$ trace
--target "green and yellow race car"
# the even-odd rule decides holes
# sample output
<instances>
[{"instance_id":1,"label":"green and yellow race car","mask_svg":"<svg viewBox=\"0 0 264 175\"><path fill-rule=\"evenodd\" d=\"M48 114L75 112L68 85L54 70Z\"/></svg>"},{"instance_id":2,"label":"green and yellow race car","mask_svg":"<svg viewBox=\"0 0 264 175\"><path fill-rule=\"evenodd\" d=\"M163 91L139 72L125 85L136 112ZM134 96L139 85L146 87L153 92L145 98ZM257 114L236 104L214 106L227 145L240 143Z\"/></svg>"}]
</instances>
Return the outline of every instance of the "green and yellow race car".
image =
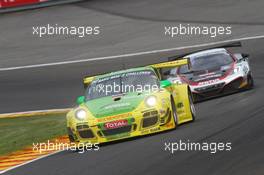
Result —
<instances>
[{"instance_id":1,"label":"green and yellow race car","mask_svg":"<svg viewBox=\"0 0 264 175\"><path fill-rule=\"evenodd\" d=\"M84 82L86 91L85 96L78 97L77 102L78 106L71 110L67 115L67 129L70 141L76 143L101 143L160 132L176 128L178 124L193 121L196 114L190 90L187 84L173 84L169 81L163 78L161 71L164 68L173 68L187 63L187 60L181 60L162 63L138 68L134 68L91 77L84 78Z\"/></svg>"}]
</instances>

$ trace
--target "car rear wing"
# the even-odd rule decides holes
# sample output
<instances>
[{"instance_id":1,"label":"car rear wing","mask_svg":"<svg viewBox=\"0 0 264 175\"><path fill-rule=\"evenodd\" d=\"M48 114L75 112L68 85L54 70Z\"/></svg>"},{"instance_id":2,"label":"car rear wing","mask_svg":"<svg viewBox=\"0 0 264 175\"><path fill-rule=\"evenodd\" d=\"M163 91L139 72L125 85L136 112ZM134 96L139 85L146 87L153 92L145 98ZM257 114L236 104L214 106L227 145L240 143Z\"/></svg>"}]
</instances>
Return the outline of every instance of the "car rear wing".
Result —
<instances>
[{"instance_id":1,"label":"car rear wing","mask_svg":"<svg viewBox=\"0 0 264 175\"><path fill-rule=\"evenodd\" d=\"M156 64L150 65L152 67L157 69L168 68L172 68L177 67L188 64L189 66L189 62L188 58L183 59L179 60L178 60L166 62Z\"/></svg>"},{"instance_id":2,"label":"car rear wing","mask_svg":"<svg viewBox=\"0 0 264 175\"><path fill-rule=\"evenodd\" d=\"M211 49L224 48L233 48L242 47L242 43L239 41L237 42L235 42L223 44L219 44L215 46L211 47L207 47L189 52L183 54L172 56L168 58L169 61L178 60L184 59L186 55L188 55L198 52Z\"/></svg>"},{"instance_id":3,"label":"car rear wing","mask_svg":"<svg viewBox=\"0 0 264 175\"><path fill-rule=\"evenodd\" d=\"M162 79L167 79L166 77L170 74L170 70L174 68L176 68L184 65L188 65L188 68L191 69L191 65L189 59L190 58L183 58L178 60L165 62L151 65L150 66L156 69L157 71L158 69L158 76Z\"/></svg>"},{"instance_id":4,"label":"car rear wing","mask_svg":"<svg viewBox=\"0 0 264 175\"><path fill-rule=\"evenodd\" d=\"M164 68L173 68L188 64L189 67L189 59L187 58L179 60L178 60L166 62L149 65L152 67L156 69L159 69L160 70ZM94 80L96 76L91 76L89 77L84 77L83 80L84 87L86 87Z\"/></svg>"},{"instance_id":5,"label":"car rear wing","mask_svg":"<svg viewBox=\"0 0 264 175\"><path fill-rule=\"evenodd\" d=\"M95 77L93 76L91 77L84 77L83 80L84 87L86 87L93 81Z\"/></svg>"}]
</instances>

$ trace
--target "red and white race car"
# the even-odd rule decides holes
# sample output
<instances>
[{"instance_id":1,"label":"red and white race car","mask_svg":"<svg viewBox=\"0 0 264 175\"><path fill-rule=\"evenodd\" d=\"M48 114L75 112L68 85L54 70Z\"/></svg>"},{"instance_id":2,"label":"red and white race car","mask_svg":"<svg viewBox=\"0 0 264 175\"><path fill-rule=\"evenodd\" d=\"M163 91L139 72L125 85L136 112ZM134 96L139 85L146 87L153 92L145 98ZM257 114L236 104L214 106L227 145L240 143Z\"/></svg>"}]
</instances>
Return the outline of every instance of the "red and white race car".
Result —
<instances>
[{"instance_id":1,"label":"red and white race car","mask_svg":"<svg viewBox=\"0 0 264 175\"><path fill-rule=\"evenodd\" d=\"M226 48L216 48L212 49L201 51L184 56L184 58L189 58L189 65L184 65L177 68L171 69L169 73L168 79L174 83L187 83L190 87L191 91L193 95L194 101L199 101L210 98L225 94L231 93L237 91L247 89L251 89L254 85L254 83L248 60L250 55L238 53L236 54L230 53Z\"/></svg>"}]
</instances>

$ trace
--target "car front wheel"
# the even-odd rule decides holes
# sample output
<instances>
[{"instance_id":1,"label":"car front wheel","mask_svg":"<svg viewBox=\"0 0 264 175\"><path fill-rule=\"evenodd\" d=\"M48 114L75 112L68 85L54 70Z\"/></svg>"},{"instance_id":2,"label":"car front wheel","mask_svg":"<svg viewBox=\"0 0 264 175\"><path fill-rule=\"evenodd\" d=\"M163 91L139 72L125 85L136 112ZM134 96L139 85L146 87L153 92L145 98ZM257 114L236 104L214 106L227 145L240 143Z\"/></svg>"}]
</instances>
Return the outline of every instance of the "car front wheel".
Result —
<instances>
[{"instance_id":1,"label":"car front wheel","mask_svg":"<svg viewBox=\"0 0 264 175\"><path fill-rule=\"evenodd\" d=\"M196 110L194 104L192 95L190 91L189 90L189 95L188 93L189 99L190 109L192 116L192 121L194 121L196 117Z\"/></svg>"},{"instance_id":2,"label":"car front wheel","mask_svg":"<svg viewBox=\"0 0 264 175\"><path fill-rule=\"evenodd\" d=\"M178 120L176 107L173 99L171 99L172 112L171 110L173 118L175 123L175 129L178 125Z\"/></svg>"}]
</instances>

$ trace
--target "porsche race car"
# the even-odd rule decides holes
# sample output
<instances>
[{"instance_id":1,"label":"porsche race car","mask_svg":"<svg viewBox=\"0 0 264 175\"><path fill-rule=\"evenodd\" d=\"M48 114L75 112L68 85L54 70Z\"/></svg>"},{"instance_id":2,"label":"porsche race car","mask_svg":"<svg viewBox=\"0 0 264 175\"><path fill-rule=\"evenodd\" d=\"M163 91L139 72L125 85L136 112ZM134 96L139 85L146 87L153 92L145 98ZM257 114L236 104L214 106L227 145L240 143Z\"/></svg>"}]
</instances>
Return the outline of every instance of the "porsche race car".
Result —
<instances>
[{"instance_id":1,"label":"porsche race car","mask_svg":"<svg viewBox=\"0 0 264 175\"><path fill-rule=\"evenodd\" d=\"M190 64L180 66L176 68L171 69L169 75L169 80L175 83L187 83L189 86L193 96L195 102L214 97L235 92L246 89L250 89L254 86L254 82L251 70L249 64L249 55L240 53L234 54L230 52L224 48L215 48L212 49L201 51L184 56L184 58L188 58Z\"/></svg>"},{"instance_id":2,"label":"porsche race car","mask_svg":"<svg viewBox=\"0 0 264 175\"><path fill-rule=\"evenodd\" d=\"M70 141L76 143L103 143L127 138L155 133L176 128L176 125L194 120L196 115L195 109L188 84L174 84L167 80L163 80L159 70L165 67L174 67L187 64L187 60L167 62L143 67L129 69L91 77L84 77L84 83L86 88L85 92L85 96L82 96L77 99L77 107L73 108L67 115L67 129Z\"/></svg>"}]
</instances>

